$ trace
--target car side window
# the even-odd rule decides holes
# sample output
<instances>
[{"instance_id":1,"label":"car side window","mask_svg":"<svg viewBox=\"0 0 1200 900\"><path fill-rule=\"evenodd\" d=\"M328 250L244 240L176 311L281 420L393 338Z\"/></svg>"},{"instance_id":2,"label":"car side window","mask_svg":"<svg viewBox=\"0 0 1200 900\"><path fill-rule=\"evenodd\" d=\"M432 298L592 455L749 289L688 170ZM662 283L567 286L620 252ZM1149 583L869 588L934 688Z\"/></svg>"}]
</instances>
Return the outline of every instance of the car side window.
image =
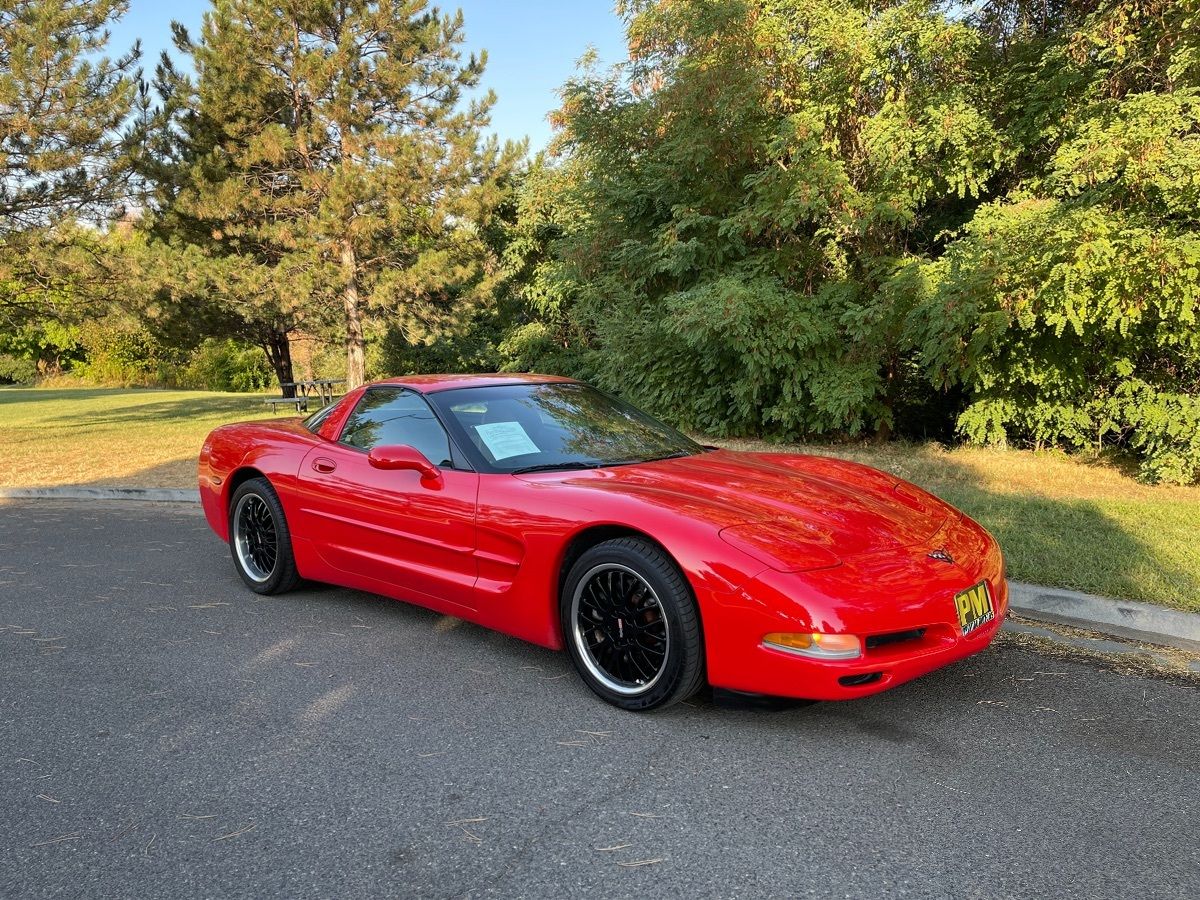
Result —
<instances>
[{"instance_id":1,"label":"car side window","mask_svg":"<svg viewBox=\"0 0 1200 900\"><path fill-rule=\"evenodd\" d=\"M319 433L321 427L329 416L337 406L337 403L331 403L311 414L303 420L302 425L309 431L315 434Z\"/></svg>"},{"instance_id":2,"label":"car side window","mask_svg":"<svg viewBox=\"0 0 1200 900\"><path fill-rule=\"evenodd\" d=\"M452 455L448 436L425 400L417 393L401 388L380 387L367 390L359 400L343 427L339 442L367 451L377 446L398 445L413 446L437 466L453 466Z\"/></svg>"}]
</instances>

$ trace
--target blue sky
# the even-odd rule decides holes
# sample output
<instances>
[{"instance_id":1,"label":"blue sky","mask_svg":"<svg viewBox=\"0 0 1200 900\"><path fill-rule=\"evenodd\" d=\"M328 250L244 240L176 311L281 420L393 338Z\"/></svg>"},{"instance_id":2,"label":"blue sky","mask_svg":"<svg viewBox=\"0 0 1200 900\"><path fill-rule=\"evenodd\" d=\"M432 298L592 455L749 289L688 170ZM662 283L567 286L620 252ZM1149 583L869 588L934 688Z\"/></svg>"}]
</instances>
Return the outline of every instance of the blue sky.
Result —
<instances>
[{"instance_id":1,"label":"blue sky","mask_svg":"<svg viewBox=\"0 0 1200 900\"><path fill-rule=\"evenodd\" d=\"M574 71L576 62L590 44L596 48L603 64L613 63L623 58L625 45L621 25L613 10L612 0L462 0L439 4L444 10L463 9L468 51L486 48L490 59L483 83L498 95L491 126L502 139L530 137L532 153L545 146L552 132L545 115L558 106L556 91ZM176 19L195 32L209 3L205 0L131 0L128 15L114 28L110 54L117 55L139 37L142 42L144 67L150 72L163 49L170 49L170 21Z\"/></svg>"}]
</instances>

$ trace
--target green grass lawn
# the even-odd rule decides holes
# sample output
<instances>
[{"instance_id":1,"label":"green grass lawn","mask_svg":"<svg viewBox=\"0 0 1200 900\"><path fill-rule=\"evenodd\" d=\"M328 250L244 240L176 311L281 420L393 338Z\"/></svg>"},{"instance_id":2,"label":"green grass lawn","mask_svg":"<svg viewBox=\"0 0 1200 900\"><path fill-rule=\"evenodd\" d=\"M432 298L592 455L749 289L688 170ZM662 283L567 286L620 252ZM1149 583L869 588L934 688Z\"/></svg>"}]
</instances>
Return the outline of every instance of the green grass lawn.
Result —
<instances>
[{"instance_id":1,"label":"green grass lawn","mask_svg":"<svg viewBox=\"0 0 1200 900\"><path fill-rule=\"evenodd\" d=\"M164 487L195 487L197 458L203 438L213 428L223 423L272 416L261 395L143 389L73 388L24 389L0 388L0 451L8 462L0 471L0 486L36 486L74 484Z\"/></svg>"},{"instance_id":2,"label":"green grass lawn","mask_svg":"<svg viewBox=\"0 0 1200 900\"><path fill-rule=\"evenodd\" d=\"M1131 599L1137 599L1200 612L1200 487L1152 487L1138 483L1118 461L1074 458L1059 453L965 448L947 451L934 445L772 445L748 441L725 441L733 448L784 450L843 456L887 470L929 489L981 521L1001 542L1007 554L1011 578ZM122 484L158 487L193 487L197 452L205 434L219 423L270 416L258 396L199 392L81 388L51 389L0 388L0 449L7 464L0 471L0 485Z\"/></svg>"}]
</instances>

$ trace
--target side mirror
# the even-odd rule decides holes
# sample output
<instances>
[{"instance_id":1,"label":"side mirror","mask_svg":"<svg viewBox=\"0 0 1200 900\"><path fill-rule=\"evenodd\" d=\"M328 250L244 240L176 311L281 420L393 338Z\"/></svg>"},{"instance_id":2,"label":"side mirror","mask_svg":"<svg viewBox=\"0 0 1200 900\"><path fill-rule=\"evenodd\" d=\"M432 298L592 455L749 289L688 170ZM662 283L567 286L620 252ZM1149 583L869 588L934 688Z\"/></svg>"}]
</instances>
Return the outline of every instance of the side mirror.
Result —
<instances>
[{"instance_id":1,"label":"side mirror","mask_svg":"<svg viewBox=\"0 0 1200 900\"><path fill-rule=\"evenodd\" d=\"M372 467L383 470L410 470L419 472L423 480L440 480L440 469L430 461L419 451L409 445L384 445L372 448L368 455L368 462Z\"/></svg>"}]
</instances>

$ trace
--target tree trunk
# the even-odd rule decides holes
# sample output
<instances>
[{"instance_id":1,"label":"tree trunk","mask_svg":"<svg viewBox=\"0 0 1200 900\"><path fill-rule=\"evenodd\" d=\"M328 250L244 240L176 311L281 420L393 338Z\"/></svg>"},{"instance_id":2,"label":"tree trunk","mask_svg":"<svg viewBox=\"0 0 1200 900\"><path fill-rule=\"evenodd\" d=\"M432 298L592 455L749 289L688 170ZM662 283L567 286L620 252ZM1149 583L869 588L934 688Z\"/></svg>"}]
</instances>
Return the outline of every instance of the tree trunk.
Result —
<instances>
[{"instance_id":1,"label":"tree trunk","mask_svg":"<svg viewBox=\"0 0 1200 900\"><path fill-rule=\"evenodd\" d=\"M889 417L879 422L874 437L874 443L879 444L887 443L892 435L891 413L894 409L899 389L899 381L897 377L898 367L897 358L893 355L886 364L885 377L885 385L882 399L884 407L889 412Z\"/></svg>"},{"instance_id":2,"label":"tree trunk","mask_svg":"<svg viewBox=\"0 0 1200 900\"><path fill-rule=\"evenodd\" d=\"M365 380L365 348L360 311L360 297L356 254L352 243L348 238L342 241L341 259L342 271L344 279L343 296L346 324L345 342L347 357L347 390L351 390L363 384Z\"/></svg>"},{"instance_id":3,"label":"tree trunk","mask_svg":"<svg viewBox=\"0 0 1200 900\"><path fill-rule=\"evenodd\" d=\"M295 388L288 383L294 382L293 369L290 348L290 340L287 329L272 325L264 328L262 344L281 387L282 395L288 398L295 397Z\"/></svg>"}]
</instances>

